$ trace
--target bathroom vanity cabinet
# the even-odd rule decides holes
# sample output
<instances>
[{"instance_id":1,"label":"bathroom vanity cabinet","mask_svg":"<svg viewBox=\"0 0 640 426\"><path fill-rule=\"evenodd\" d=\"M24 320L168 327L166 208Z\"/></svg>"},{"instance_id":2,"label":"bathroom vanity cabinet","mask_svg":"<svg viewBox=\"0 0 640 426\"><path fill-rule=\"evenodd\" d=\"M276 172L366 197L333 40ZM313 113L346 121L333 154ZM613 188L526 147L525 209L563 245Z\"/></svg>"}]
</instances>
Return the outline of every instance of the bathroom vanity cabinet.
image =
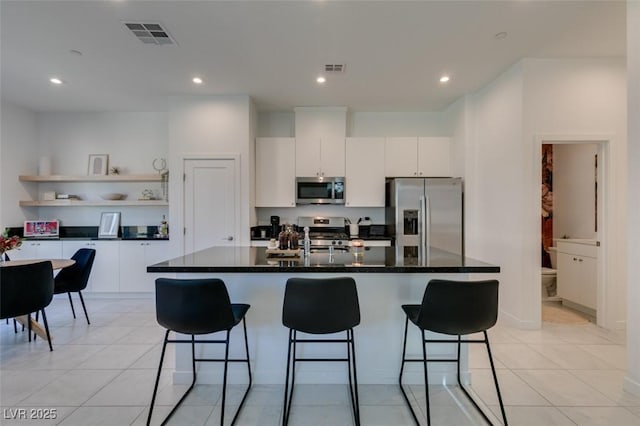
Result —
<instances>
[{"instance_id":1,"label":"bathroom vanity cabinet","mask_svg":"<svg viewBox=\"0 0 640 426\"><path fill-rule=\"evenodd\" d=\"M598 259L599 243L595 240L557 240L557 284L558 296L564 300L588 308L595 311L597 307L597 293Z\"/></svg>"}]
</instances>

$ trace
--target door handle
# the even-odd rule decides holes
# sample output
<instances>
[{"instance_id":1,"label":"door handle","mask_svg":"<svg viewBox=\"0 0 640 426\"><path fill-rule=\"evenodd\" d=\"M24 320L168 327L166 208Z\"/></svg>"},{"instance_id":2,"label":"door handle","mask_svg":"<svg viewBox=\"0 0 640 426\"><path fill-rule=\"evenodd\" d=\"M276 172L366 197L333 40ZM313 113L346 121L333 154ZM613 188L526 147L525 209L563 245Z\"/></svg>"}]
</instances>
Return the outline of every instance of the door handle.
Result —
<instances>
[{"instance_id":1,"label":"door handle","mask_svg":"<svg viewBox=\"0 0 640 426\"><path fill-rule=\"evenodd\" d=\"M229 236L221 239L223 239L224 240L231 241L235 238L233 236Z\"/></svg>"}]
</instances>

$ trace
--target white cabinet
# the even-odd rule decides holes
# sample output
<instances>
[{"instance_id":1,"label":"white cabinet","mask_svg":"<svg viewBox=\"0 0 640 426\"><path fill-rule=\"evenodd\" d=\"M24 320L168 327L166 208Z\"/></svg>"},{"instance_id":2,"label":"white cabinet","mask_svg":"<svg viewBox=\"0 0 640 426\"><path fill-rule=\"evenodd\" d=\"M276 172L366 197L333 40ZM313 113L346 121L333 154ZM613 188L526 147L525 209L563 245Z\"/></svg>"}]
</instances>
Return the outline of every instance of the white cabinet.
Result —
<instances>
[{"instance_id":1,"label":"white cabinet","mask_svg":"<svg viewBox=\"0 0 640 426\"><path fill-rule=\"evenodd\" d=\"M257 138L256 143L256 190L255 201L256 207L295 207L295 174L296 150L294 138Z\"/></svg>"},{"instance_id":2,"label":"white cabinet","mask_svg":"<svg viewBox=\"0 0 640 426\"><path fill-rule=\"evenodd\" d=\"M581 305L594 310L597 310L597 268L598 248L596 245L557 240L557 282L558 296L565 300Z\"/></svg>"},{"instance_id":3,"label":"white cabinet","mask_svg":"<svg viewBox=\"0 0 640 426\"><path fill-rule=\"evenodd\" d=\"M12 250L7 253L11 260L30 259L58 259L63 258L62 249L62 242L58 240L54 241L44 241L40 240L38 241L23 241L22 245L17 249Z\"/></svg>"},{"instance_id":4,"label":"white cabinet","mask_svg":"<svg viewBox=\"0 0 640 426\"><path fill-rule=\"evenodd\" d=\"M345 176L345 137L331 137L317 138L309 137L307 138L296 138L295 142L296 146L295 153L295 170L296 176L303 177L315 177L319 176L332 177L340 177Z\"/></svg>"},{"instance_id":5,"label":"white cabinet","mask_svg":"<svg viewBox=\"0 0 640 426\"><path fill-rule=\"evenodd\" d=\"M385 207L385 175L384 171L385 159L385 138L367 137L369 138L347 138L346 143L346 194L345 206L350 207Z\"/></svg>"},{"instance_id":6,"label":"white cabinet","mask_svg":"<svg viewBox=\"0 0 640 426\"><path fill-rule=\"evenodd\" d=\"M96 250L96 254L90 276L87 291L94 292L119 292L119 278L118 274L119 256L119 241L99 241L95 240L87 241L74 241L64 240L62 247L62 257L69 258L78 250L82 248L91 248Z\"/></svg>"},{"instance_id":7,"label":"white cabinet","mask_svg":"<svg viewBox=\"0 0 640 426\"><path fill-rule=\"evenodd\" d=\"M169 259L168 250L169 244L165 241L120 241L119 284L119 292L155 292L155 279L163 275L161 274L146 273L147 266L165 260Z\"/></svg>"},{"instance_id":8,"label":"white cabinet","mask_svg":"<svg viewBox=\"0 0 640 426\"><path fill-rule=\"evenodd\" d=\"M388 137L385 142L385 176L390 177L446 177L451 175L450 170L450 139L447 137Z\"/></svg>"},{"instance_id":9,"label":"white cabinet","mask_svg":"<svg viewBox=\"0 0 640 426\"><path fill-rule=\"evenodd\" d=\"M418 137L418 172L419 176L434 177L447 177L451 176L450 159L450 138L446 137Z\"/></svg>"}]
</instances>

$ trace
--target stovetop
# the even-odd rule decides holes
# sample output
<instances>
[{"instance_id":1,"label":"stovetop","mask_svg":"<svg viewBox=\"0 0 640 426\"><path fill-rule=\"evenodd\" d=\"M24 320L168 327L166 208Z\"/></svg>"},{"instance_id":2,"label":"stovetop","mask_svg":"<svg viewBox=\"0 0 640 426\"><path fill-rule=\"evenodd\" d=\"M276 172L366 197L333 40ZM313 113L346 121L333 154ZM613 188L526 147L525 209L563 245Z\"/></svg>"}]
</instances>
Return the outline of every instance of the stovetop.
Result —
<instances>
[{"instance_id":1,"label":"stovetop","mask_svg":"<svg viewBox=\"0 0 640 426\"><path fill-rule=\"evenodd\" d=\"M318 216L314 217L298 217L298 230L302 239L304 236L304 227L309 227L309 235L311 242L311 247L345 246L349 246L349 238L345 229L345 218L341 217L323 217Z\"/></svg>"}]
</instances>

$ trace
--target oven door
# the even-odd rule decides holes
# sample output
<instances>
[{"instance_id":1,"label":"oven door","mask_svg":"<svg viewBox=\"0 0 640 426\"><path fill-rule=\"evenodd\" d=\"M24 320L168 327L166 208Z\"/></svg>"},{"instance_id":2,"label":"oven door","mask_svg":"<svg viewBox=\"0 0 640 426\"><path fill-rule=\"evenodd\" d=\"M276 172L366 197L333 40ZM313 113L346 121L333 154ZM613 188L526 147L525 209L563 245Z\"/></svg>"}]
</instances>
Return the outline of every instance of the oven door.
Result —
<instances>
[{"instance_id":1,"label":"oven door","mask_svg":"<svg viewBox=\"0 0 640 426\"><path fill-rule=\"evenodd\" d=\"M331 178L297 178L296 183L296 204L344 204L343 190L344 184L341 183L338 197L336 197L335 184L335 179Z\"/></svg>"}]
</instances>

